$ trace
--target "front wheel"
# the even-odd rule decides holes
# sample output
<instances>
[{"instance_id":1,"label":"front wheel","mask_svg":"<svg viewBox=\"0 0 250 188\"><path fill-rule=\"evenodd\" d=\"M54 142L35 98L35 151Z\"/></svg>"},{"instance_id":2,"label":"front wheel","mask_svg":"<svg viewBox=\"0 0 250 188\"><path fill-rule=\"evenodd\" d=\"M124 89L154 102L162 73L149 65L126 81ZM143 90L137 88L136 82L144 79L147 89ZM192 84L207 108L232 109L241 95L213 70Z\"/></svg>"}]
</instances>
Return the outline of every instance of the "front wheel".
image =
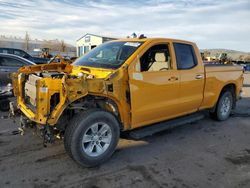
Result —
<instances>
[{"instance_id":1,"label":"front wheel","mask_svg":"<svg viewBox=\"0 0 250 188\"><path fill-rule=\"evenodd\" d=\"M94 109L79 114L75 117L71 121L69 126L66 128L64 142L66 150L71 157L77 162L83 166L89 167L96 166L102 163L108 159L114 152L118 142L120 133L120 127L118 122L114 115L106 111Z\"/></svg>"},{"instance_id":2,"label":"front wheel","mask_svg":"<svg viewBox=\"0 0 250 188\"><path fill-rule=\"evenodd\" d=\"M228 91L225 91L220 97L217 103L217 105L215 111L212 113L210 113L212 117L220 121L223 121L229 118L230 115L233 107L233 97L232 92Z\"/></svg>"}]
</instances>

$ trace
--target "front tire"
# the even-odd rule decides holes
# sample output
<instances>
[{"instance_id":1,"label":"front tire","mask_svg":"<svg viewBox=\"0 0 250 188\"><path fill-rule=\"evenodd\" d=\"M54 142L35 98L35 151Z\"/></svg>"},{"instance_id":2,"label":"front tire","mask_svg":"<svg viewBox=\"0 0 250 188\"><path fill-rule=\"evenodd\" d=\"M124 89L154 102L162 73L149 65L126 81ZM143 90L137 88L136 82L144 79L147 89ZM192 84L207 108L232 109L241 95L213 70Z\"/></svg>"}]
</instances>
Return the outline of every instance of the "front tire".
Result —
<instances>
[{"instance_id":1,"label":"front tire","mask_svg":"<svg viewBox=\"0 0 250 188\"><path fill-rule=\"evenodd\" d=\"M64 142L65 148L68 154L78 163L83 166L87 167L91 167L99 165L111 157L118 143L120 134L120 127L118 122L115 116L107 111L97 109L93 109L79 114L71 120L65 132Z\"/></svg>"},{"instance_id":2,"label":"front tire","mask_svg":"<svg viewBox=\"0 0 250 188\"><path fill-rule=\"evenodd\" d=\"M233 95L231 91L225 91L220 97L217 103L215 111L210 113L211 116L215 119L219 121L223 121L228 119L231 113L233 106Z\"/></svg>"}]
</instances>

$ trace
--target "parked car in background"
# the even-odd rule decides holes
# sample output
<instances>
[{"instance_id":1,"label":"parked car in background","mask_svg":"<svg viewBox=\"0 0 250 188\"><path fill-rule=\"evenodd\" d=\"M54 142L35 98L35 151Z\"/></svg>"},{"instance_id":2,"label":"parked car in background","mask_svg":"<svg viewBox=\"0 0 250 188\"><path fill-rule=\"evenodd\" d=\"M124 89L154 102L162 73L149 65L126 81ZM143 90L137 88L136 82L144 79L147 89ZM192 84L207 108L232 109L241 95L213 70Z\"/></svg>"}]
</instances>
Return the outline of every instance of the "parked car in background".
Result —
<instances>
[{"instance_id":1,"label":"parked car in background","mask_svg":"<svg viewBox=\"0 0 250 188\"><path fill-rule=\"evenodd\" d=\"M248 71L249 73L250 69L250 64L245 64L243 65L244 71Z\"/></svg>"},{"instance_id":2,"label":"parked car in background","mask_svg":"<svg viewBox=\"0 0 250 188\"><path fill-rule=\"evenodd\" d=\"M8 48L0 48L0 53L9 54L13 54L19 56L35 63L36 64L44 64L48 63L49 59L48 58L44 58L34 57L29 54L26 52L20 49Z\"/></svg>"},{"instance_id":3,"label":"parked car in background","mask_svg":"<svg viewBox=\"0 0 250 188\"><path fill-rule=\"evenodd\" d=\"M16 72L20 67L31 65L36 65L36 64L28 60L23 58L16 55L8 54L4 54L0 53L0 90L3 92L8 85L8 84L12 83L10 76L10 73Z\"/></svg>"},{"instance_id":4,"label":"parked car in background","mask_svg":"<svg viewBox=\"0 0 250 188\"><path fill-rule=\"evenodd\" d=\"M0 91L0 111L8 111L10 106L9 105L10 102L9 97L12 97L13 96L12 92L13 94L13 89L11 84L7 84L7 86L1 88Z\"/></svg>"}]
</instances>

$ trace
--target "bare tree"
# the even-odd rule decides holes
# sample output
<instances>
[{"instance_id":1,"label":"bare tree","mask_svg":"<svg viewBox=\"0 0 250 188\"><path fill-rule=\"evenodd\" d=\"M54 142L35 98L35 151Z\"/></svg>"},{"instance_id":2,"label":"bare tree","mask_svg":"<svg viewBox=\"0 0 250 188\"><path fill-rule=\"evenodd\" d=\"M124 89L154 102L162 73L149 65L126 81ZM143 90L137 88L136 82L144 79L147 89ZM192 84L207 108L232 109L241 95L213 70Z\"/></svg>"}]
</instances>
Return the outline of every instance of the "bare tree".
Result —
<instances>
[{"instance_id":1,"label":"bare tree","mask_svg":"<svg viewBox=\"0 0 250 188\"><path fill-rule=\"evenodd\" d=\"M242 60L240 61L244 60L245 55L244 57L244 55L239 55L238 60Z\"/></svg>"},{"instance_id":2,"label":"bare tree","mask_svg":"<svg viewBox=\"0 0 250 188\"><path fill-rule=\"evenodd\" d=\"M60 44L61 50L60 48L61 52L65 52L66 48L66 44L65 44L64 40L63 41L62 39Z\"/></svg>"},{"instance_id":3,"label":"bare tree","mask_svg":"<svg viewBox=\"0 0 250 188\"><path fill-rule=\"evenodd\" d=\"M211 56L211 52L207 50L204 51L204 56L207 57Z\"/></svg>"},{"instance_id":4,"label":"bare tree","mask_svg":"<svg viewBox=\"0 0 250 188\"><path fill-rule=\"evenodd\" d=\"M244 59L245 61L250 62L250 55L246 55Z\"/></svg>"},{"instance_id":5,"label":"bare tree","mask_svg":"<svg viewBox=\"0 0 250 188\"><path fill-rule=\"evenodd\" d=\"M24 40L24 49L27 51L29 51L29 45L30 37L27 31L26 32Z\"/></svg>"}]
</instances>

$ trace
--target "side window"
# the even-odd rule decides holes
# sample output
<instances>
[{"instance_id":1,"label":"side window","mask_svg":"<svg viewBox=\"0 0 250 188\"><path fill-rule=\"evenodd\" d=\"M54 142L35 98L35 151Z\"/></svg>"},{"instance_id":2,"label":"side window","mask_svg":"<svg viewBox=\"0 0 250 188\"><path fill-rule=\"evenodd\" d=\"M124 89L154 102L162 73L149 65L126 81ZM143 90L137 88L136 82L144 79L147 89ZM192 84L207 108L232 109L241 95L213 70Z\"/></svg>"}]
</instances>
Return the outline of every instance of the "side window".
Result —
<instances>
[{"instance_id":1,"label":"side window","mask_svg":"<svg viewBox=\"0 0 250 188\"><path fill-rule=\"evenodd\" d=\"M177 66L178 69L190 69L196 66L197 64L197 62L193 47L192 46L192 45L185 44L179 43L174 43L174 47L176 56Z\"/></svg>"},{"instance_id":2,"label":"side window","mask_svg":"<svg viewBox=\"0 0 250 188\"><path fill-rule=\"evenodd\" d=\"M140 59L141 71L142 72L149 71L147 72L161 71L165 71L171 69L171 62L168 44L159 44L161 45L157 45L153 46L146 51L142 56Z\"/></svg>"},{"instance_id":3,"label":"side window","mask_svg":"<svg viewBox=\"0 0 250 188\"><path fill-rule=\"evenodd\" d=\"M25 55L25 53L23 51L19 50L14 50L14 55L21 56L19 57L24 57Z\"/></svg>"},{"instance_id":4,"label":"side window","mask_svg":"<svg viewBox=\"0 0 250 188\"><path fill-rule=\"evenodd\" d=\"M1 60L1 66L17 67L21 67L26 65L26 64L18 60L11 58L6 57L2 57Z\"/></svg>"},{"instance_id":5,"label":"side window","mask_svg":"<svg viewBox=\"0 0 250 188\"><path fill-rule=\"evenodd\" d=\"M0 53L3 53L8 54L8 50L6 49L0 49Z\"/></svg>"}]
</instances>

